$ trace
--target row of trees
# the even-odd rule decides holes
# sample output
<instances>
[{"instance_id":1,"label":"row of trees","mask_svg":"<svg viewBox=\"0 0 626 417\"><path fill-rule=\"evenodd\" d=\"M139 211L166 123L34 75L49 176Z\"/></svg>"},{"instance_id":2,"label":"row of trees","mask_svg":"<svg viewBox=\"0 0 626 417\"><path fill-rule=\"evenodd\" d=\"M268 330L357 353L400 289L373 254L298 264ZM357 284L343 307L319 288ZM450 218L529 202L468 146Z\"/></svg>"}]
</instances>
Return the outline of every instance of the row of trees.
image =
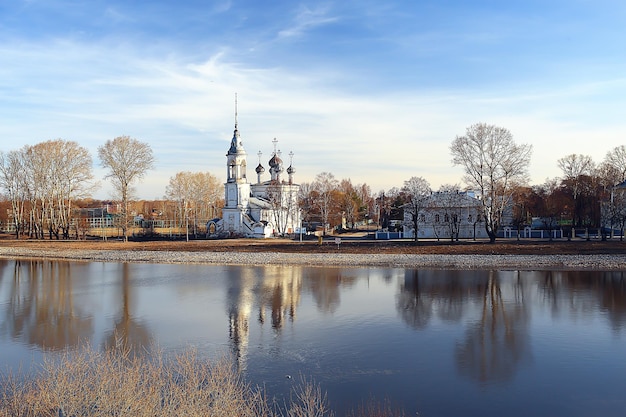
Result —
<instances>
[{"instance_id":1,"label":"row of trees","mask_svg":"<svg viewBox=\"0 0 626 417\"><path fill-rule=\"evenodd\" d=\"M44 142L5 153L0 151L0 186L4 189L7 198L11 203L11 220L18 239L23 233L35 238L43 238L47 232L50 239L69 238L71 228L74 223L76 210L73 204L76 200L88 197L97 185L93 180L92 166L93 162L88 150L76 142L58 139ZM108 169L108 175L122 203L122 219L128 219L128 204L131 198L132 184L144 176L147 171L153 167L154 158L148 145L123 135L107 142L97 150L102 166ZM125 237L128 222L124 221L122 225Z\"/></svg>"},{"instance_id":2,"label":"row of trees","mask_svg":"<svg viewBox=\"0 0 626 417\"><path fill-rule=\"evenodd\" d=\"M4 191L6 200L10 201L10 215L6 218L11 222L17 238L24 235L34 238L44 238L46 234L51 239L69 238L73 226L78 236L77 220L81 217L77 208L84 207L87 199L98 185L94 179L92 171L93 161L87 149L72 141L57 139L7 152L0 152L0 186ZM121 136L107 142L98 148L98 155L101 165L108 170L105 178L110 179L119 204L117 222L126 241L129 227L136 212L130 206L134 196L133 185L143 178L154 166L154 155L149 145L127 136ZM166 191L166 198L177 202L174 217L182 220L192 212L194 218L209 218L216 215L223 192L223 187L217 178L209 173L181 172L171 179Z\"/></svg>"},{"instance_id":3,"label":"row of trees","mask_svg":"<svg viewBox=\"0 0 626 417\"><path fill-rule=\"evenodd\" d=\"M11 203L12 219L18 238L26 229L32 237L43 238L46 231L51 237L61 237L68 238L73 215L72 201L88 195L92 188L92 159L87 150L76 143L59 139L40 143L33 146L26 146L19 150L11 151L6 154L0 152L0 183Z\"/></svg>"},{"instance_id":4,"label":"row of trees","mask_svg":"<svg viewBox=\"0 0 626 417\"><path fill-rule=\"evenodd\" d=\"M528 184L528 169L532 152L531 145L515 143L512 133L505 128L478 122L467 128L465 134L454 139L450 147L453 164L463 167L465 189L474 191L481 204L481 214L489 239L494 242L502 225L503 215L508 210L513 219L513 226L520 228L531 225L532 218L540 218L544 228L565 227L598 227L623 229L626 223L626 190L615 187L626 180L626 147L622 145L607 152L603 161L595 163L589 155L571 154L555 161L563 173L561 177L546 179L544 183L532 186ZM420 212L424 209L432 190L428 180L416 176L406 180L401 188L393 187L374 196L366 184L353 186L349 179L338 181L330 172L323 172L311 183L302 184L300 201L305 221L318 221L323 225L337 226L346 224L350 227L359 222L373 220L383 228L388 226L390 218L402 218L401 210L409 210L413 229L417 230ZM441 193L453 193L464 188L457 184L444 184L437 190Z\"/></svg>"},{"instance_id":5,"label":"row of trees","mask_svg":"<svg viewBox=\"0 0 626 417\"><path fill-rule=\"evenodd\" d=\"M529 145L517 144L507 129L479 122L467 128L465 134L454 139L450 147L453 164L463 167L465 187L479 195L487 234L493 242L500 227L505 210L512 210L514 223L519 227L529 224L531 217L541 217L548 228L566 224L576 227L623 226L626 221L626 192L616 193L615 186L626 180L626 146L620 146L610 150L603 161L597 164L589 156L576 154L567 155L556 162L564 175L534 186L528 186L528 169L532 150ZM74 142L58 139L0 154L0 185L11 204L12 222L18 238L22 233L37 238L69 238L77 201L89 196L97 184L93 180L91 157L86 149ZM415 176L405 181L402 187L394 187L374 195L367 184L352 184L350 179L337 180L331 172L321 172L311 183L301 183L298 199L304 222L352 228L361 223L375 223L384 229L392 218L401 218L402 210L409 210L416 231L419 211L431 193L430 184L424 178ZM129 204L133 199L132 186L154 168L154 157L150 146L126 135L108 141L98 149L98 156L113 186L120 204L121 227L125 238L132 218ZM166 187L165 199L171 201L175 207L173 217L182 225L191 217L194 223L219 216L223 200L223 183L210 173L178 172ZM440 191L460 190L459 184L443 185Z\"/></svg>"}]
</instances>

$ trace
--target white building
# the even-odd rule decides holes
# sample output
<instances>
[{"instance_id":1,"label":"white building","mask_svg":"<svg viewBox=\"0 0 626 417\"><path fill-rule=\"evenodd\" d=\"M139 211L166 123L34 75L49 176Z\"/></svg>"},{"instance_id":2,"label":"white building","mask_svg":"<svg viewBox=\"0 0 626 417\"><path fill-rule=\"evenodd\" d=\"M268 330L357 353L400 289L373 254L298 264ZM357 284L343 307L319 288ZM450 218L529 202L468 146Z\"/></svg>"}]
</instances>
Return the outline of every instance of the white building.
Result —
<instances>
[{"instance_id":1,"label":"white building","mask_svg":"<svg viewBox=\"0 0 626 417\"><path fill-rule=\"evenodd\" d=\"M418 213L417 232L419 238L454 239L482 238L487 237L484 220L482 213L482 202L470 192L435 192L429 196ZM403 238L415 238L415 229L410 205L404 205Z\"/></svg>"},{"instance_id":2,"label":"white building","mask_svg":"<svg viewBox=\"0 0 626 417\"><path fill-rule=\"evenodd\" d=\"M299 185L293 183L293 175L296 171L291 164L286 170L288 180L283 179L284 165L276 146L277 142L274 138L274 150L269 163L270 179L263 182L261 178L265 170L261 163L256 167L257 182L252 184L247 180L247 154L244 148L237 126L237 115L235 115L235 127L233 137L227 155L227 180L225 184L225 204L222 210L222 220L209 222L208 229L210 234L214 235L264 238L294 233L296 229L300 224L300 213L297 200Z\"/></svg>"}]
</instances>

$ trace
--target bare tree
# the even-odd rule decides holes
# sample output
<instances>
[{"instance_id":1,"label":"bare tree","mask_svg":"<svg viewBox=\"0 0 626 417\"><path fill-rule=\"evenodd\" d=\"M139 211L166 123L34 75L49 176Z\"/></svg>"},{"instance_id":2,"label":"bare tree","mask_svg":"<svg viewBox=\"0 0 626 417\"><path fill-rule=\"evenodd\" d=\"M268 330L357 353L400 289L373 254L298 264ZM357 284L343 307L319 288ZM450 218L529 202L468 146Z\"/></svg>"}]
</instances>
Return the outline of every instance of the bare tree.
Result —
<instances>
[{"instance_id":1,"label":"bare tree","mask_svg":"<svg viewBox=\"0 0 626 417\"><path fill-rule=\"evenodd\" d=\"M626 180L626 146L622 145L612 149L611 151L607 152L604 162L613 169L616 175L614 179L616 183L620 183Z\"/></svg>"},{"instance_id":2,"label":"bare tree","mask_svg":"<svg viewBox=\"0 0 626 417\"><path fill-rule=\"evenodd\" d=\"M624 231L626 224L626 190L623 186L617 185L611 190L610 199L603 203L604 213L602 217L604 222L603 226L610 229L611 237L613 237L613 232L616 227L620 230L620 241L623 241Z\"/></svg>"},{"instance_id":3,"label":"bare tree","mask_svg":"<svg viewBox=\"0 0 626 417\"><path fill-rule=\"evenodd\" d=\"M273 179L267 186L267 200L272 208L272 218L275 228L275 233L281 236L287 235L288 229L296 230L294 229L299 226L298 221L298 198L299 186L291 184L281 183Z\"/></svg>"},{"instance_id":4,"label":"bare tree","mask_svg":"<svg viewBox=\"0 0 626 417\"><path fill-rule=\"evenodd\" d=\"M68 239L73 222L74 200L88 197L92 190L91 180L93 179L92 168L93 162L88 150L75 142L58 139L58 140L45 142L46 147L54 158L53 164L54 168L52 175L54 179L51 198L52 202L51 207L56 208L57 220L57 225L63 233L63 238Z\"/></svg>"},{"instance_id":5,"label":"bare tree","mask_svg":"<svg viewBox=\"0 0 626 417\"><path fill-rule=\"evenodd\" d=\"M338 182L332 173L328 172L322 172L316 176L312 186L316 192L317 198L314 203L317 207L321 215L324 231L325 232L329 224L329 219L333 205L333 192L337 191Z\"/></svg>"},{"instance_id":6,"label":"bare tree","mask_svg":"<svg viewBox=\"0 0 626 417\"><path fill-rule=\"evenodd\" d=\"M122 228L125 242L128 238L128 226L129 222L128 211L128 205L132 190L131 187L134 182L138 181L146 175L147 171L154 168L155 161L152 150L149 145L128 136L121 136L109 141L98 148L98 153L102 166L109 169L109 173L104 177L111 179L114 188L122 202Z\"/></svg>"},{"instance_id":7,"label":"bare tree","mask_svg":"<svg viewBox=\"0 0 626 417\"><path fill-rule=\"evenodd\" d=\"M7 196L11 203L12 214L11 218L11 222L15 230L16 239L19 239L22 232L25 213L25 203L27 200L27 191L24 170L24 155L22 151L11 151L6 154L0 151L0 185L5 191Z\"/></svg>"},{"instance_id":8,"label":"bare tree","mask_svg":"<svg viewBox=\"0 0 626 417\"><path fill-rule=\"evenodd\" d=\"M193 175L192 180L192 199L196 204L196 217L208 220L218 216L218 212L223 205L224 191L224 185L217 177L209 172L198 172Z\"/></svg>"},{"instance_id":9,"label":"bare tree","mask_svg":"<svg viewBox=\"0 0 626 417\"><path fill-rule=\"evenodd\" d=\"M465 173L464 181L471 187L480 193L486 230L491 243L495 242L505 209L510 202L512 197L514 183L523 184L527 181L527 172L533 147L526 144L519 145L514 142L512 134L507 129L483 123L477 123L467 128L465 136L456 136L450 147L453 164L464 166Z\"/></svg>"},{"instance_id":10,"label":"bare tree","mask_svg":"<svg viewBox=\"0 0 626 417\"><path fill-rule=\"evenodd\" d=\"M595 168L593 160L590 156L577 154L571 154L561 158L557 162L559 167L563 173L563 182L569 189L573 198L573 216L572 220L573 226L577 226L577 217L578 219L578 225L582 223L580 219L578 207L578 198L582 191L587 179L591 176Z\"/></svg>"},{"instance_id":11,"label":"bare tree","mask_svg":"<svg viewBox=\"0 0 626 417\"><path fill-rule=\"evenodd\" d=\"M314 202L316 199L316 192L313 187L312 183L305 182L300 184L298 195L298 204L300 211L301 209L303 223L310 223L315 215L316 208Z\"/></svg>"},{"instance_id":12,"label":"bare tree","mask_svg":"<svg viewBox=\"0 0 626 417\"><path fill-rule=\"evenodd\" d=\"M372 195L371 187L365 183L356 185L356 192L358 197L362 204L361 208L360 219L365 220L366 225L370 225L367 223L372 220L375 213L375 200Z\"/></svg>"},{"instance_id":13,"label":"bare tree","mask_svg":"<svg viewBox=\"0 0 626 417\"><path fill-rule=\"evenodd\" d=\"M185 223L186 211L186 206L190 203L192 192L192 182L191 178L192 174L191 172L178 172L175 176L170 178L169 183L166 188L165 198L176 203L176 210L173 217L177 220L178 227L182 227Z\"/></svg>"},{"instance_id":14,"label":"bare tree","mask_svg":"<svg viewBox=\"0 0 626 417\"><path fill-rule=\"evenodd\" d=\"M425 206L431 194L431 190L429 182L421 177L416 177L414 176L404 182L402 190L405 194L408 201L405 205L405 209L410 213L411 219L410 227L414 230L414 242L418 242L419 217L422 210Z\"/></svg>"},{"instance_id":15,"label":"bare tree","mask_svg":"<svg viewBox=\"0 0 626 417\"><path fill-rule=\"evenodd\" d=\"M70 238L70 230L73 226L74 218L74 200L89 196L93 187L92 181L92 160L88 151L75 142L58 139L39 143L33 146L26 146L20 152L22 160L24 193L24 198L29 200L30 210L30 235L42 239L46 228L50 238L60 239L61 234L64 239Z\"/></svg>"}]
</instances>

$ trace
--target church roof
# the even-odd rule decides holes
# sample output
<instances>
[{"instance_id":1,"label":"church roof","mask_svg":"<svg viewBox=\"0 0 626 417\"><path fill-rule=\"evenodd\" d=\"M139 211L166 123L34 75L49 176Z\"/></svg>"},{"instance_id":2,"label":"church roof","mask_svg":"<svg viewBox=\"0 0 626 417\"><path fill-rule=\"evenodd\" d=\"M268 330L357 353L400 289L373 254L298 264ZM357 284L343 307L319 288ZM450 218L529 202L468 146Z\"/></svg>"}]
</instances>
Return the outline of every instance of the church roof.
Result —
<instances>
[{"instance_id":1,"label":"church roof","mask_svg":"<svg viewBox=\"0 0 626 417\"><path fill-rule=\"evenodd\" d=\"M273 168L274 167L282 165L283 162L281 158L275 153L274 154L272 158L271 158L269 162L269 166Z\"/></svg>"},{"instance_id":2,"label":"church roof","mask_svg":"<svg viewBox=\"0 0 626 417\"><path fill-rule=\"evenodd\" d=\"M268 209L266 210L272 209L272 205L269 202L256 197L250 197L249 202L250 207L253 208L255 207L263 209Z\"/></svg>"},{"instance_id":3,"label":"church roof","mask_svg":"<svg viewBox=\"0 0 626 417\"><path fill-rule=\"evenodd\" d=\"M231 139L231 144L227 155L241 154L245 154L245 150L237 127L237 124L235 124L235 127L232 140Z\"/></svg>"}]
</instances>

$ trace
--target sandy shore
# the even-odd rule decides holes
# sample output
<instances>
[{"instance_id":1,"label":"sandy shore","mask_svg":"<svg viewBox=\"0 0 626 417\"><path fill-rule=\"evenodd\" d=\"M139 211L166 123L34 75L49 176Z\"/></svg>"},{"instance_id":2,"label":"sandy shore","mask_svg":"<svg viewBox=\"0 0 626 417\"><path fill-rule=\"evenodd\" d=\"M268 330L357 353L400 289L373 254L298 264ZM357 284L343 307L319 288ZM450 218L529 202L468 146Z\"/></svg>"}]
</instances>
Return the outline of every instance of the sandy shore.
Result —
<instances>
[{"instance_id":1,"label":"sandy shore","mask_svg":"<svg viewBox=\"0 0 626 417\"><path fill-rule=\"evenodd\" d=\"M155 251L143 250L91 250L87 249L59 250L34 249L22 247L0 247L0 258L9 259L19 259L38 258L106 262L161 263L182 264L263 265L291 265L361 267L383 267L463 269L521 269L526 270L549 269L600 270L626 270L626 255L553 255L517 255L503 254L497 255L457 254L453 255L437 254L378 254L330 253L240 252Z\"/></svg>"}]
</instances>

